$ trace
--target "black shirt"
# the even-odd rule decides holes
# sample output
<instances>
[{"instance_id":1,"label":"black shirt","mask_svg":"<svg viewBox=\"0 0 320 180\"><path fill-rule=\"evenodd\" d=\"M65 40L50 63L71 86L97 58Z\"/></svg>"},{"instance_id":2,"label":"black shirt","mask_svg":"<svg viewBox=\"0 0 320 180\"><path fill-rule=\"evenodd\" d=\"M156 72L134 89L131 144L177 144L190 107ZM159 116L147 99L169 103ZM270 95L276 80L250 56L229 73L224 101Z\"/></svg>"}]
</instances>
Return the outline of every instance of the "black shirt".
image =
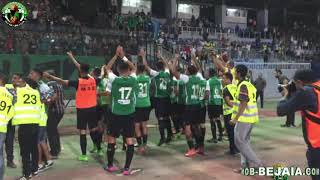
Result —
<instances>
[{"instance_id":1,"label":"black shirt","mask_svg":"<svg viewBox=\"0 0 320 180\"><path fill-rule=\"evenodd\" d=\"M300 89L296 92L289 98L285 100L280 101L278 104L277 108L277 112L278 116L284 116L291 113L298 111L303 111L307 110L316 113L318 109L318 102L317 95L315 92L313 87L305 86L304 89ZM302 117L302 127L304 139L309 148L312 148L311 144L307 135L307 131L306 122L304 117Z\"/></svg>"},{"instance_id":2,"label":"black shirt","mask_svg":"<svg viewBox=\"0 0 320 180\"><path fill-rule=\"evenodd\" d=\"M284 84L285 79L286 80L290 81L289 80L285 75L281 75L277 77L279 85L280 84Z\"/></svg>"},{"instance_id":3,"label":"black shirt","mask_svg":"<svg viewBox=\"0 0 320 180\"><path fill-rule=\"evenodd\" d=\"M306 86L305 85L304 89L300 89L293 93L291 97L285 100L280 101L278 104L277 108L277 112L278 116L284 116L291 113L302 110L308 110L312 112L316 112L318 108L318 101L317 96L312 87Z\"/></svg>"},{"instance_id":4,"label":"black shirt","mask_svg":"<svg viewBox=\"0 0 320 180\"><path fill-rule=\"evenodd\" d=\"M229 88L225 88L223 91L223 98L228 97L231 99L229 100L233 100L233 97L228 89Z\"/></svg>"}]
</instances>

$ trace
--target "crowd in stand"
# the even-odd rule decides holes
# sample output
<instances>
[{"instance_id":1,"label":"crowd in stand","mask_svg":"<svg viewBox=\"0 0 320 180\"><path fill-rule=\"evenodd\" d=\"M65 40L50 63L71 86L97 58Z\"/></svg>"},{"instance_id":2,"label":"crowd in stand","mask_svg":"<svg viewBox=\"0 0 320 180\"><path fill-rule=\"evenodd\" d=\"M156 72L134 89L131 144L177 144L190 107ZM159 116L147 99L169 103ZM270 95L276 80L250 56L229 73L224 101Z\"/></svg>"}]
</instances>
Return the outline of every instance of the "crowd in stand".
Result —
<instances>
[{"instance_id":1,"label":"crowd in stand","mask_svg":"<svg viewBox=\"0 0 320 180\"><path fill-rule=\"evenodd\" d=\"M227 28L222 28L222 26L214 23L213 19L202 17L196 18L192 16L191 20L177 19L168 19L166 23L162 25L157 42L173 52L179 52L187 61L191 56L191 49L195 49L198 53L207 54L201 50L208 44L219 51L228 51L232 58L238 60L248 61L253 58L263 58L265 62L270 62L270 56L284 60L291 59L307 61L320 48L319 39L319 31L317 34L312 28L301 23L294 22L292 27L284 29L273 27L267 27L261 32L256 31L256 23L253 19L246 29L242 29L237 26L233 29ZM129 46L133 47L138 45L141 38L136 38L143 32L154 32L155 28L151 19L151 14L143 12L143 9L134 13L130 12L125 15L118 13L107 15L109 23L106 23L110 30L119 33L118 29L124 33L124 35L114 36L101 33L94 33L90 32L88 27L70 15L63 14L62 6L51 0L35 0L31 3L25 3L30 12L29 17L30 24L35 24L34 28L27 30L12 30L0 27L0 48L1 52L11 53L34 54L63 54L67 49L71 50L79 55L92 55L103 56L114 50L108 47L113 47L124 39L129 39ZM178 38L184 29L184 27L188 27L199 32L202 37L199 39L185 39ZM249 41L230 38L230 33L233 33L239 37L250 37L256 35L254 41ZM209 35L215 32L219 32L218 38L208 40ZM263 41L263 39L268 37L269 41ZM100 30L105 33L105 28Z\"/></svg>"},{"instance_id":2,"label":"crowd in stand","mask_svg":"<svg viewBox=\"0 0 320 180\"><path fill-rule=\"evenodd\" d=\"M122 30L127 30L131 32L134 31L149 31L149 32L153 30L152 25L151 18L151 14L149 13L146 14L142 8L141 13L138 9L135 13L132 13L130 10L129 13L127 15L117 14L115 17L116 27Z\"/></svg>"},{"instance_id":3,"label":"crowd in stand","mask_svg":"<svg viewBox=\"0 0 320 180\"><path fill-rule=\"evenodd\" d=\"M56 55L65 54L66 50L71 50L78 55L107 56L108 55L115 50L111 47L113 47L126 39L126 43L125 47L130 50L138 46L137 44L140 42L133 38L129 39L126 37L118 37L87 34L75 33L65 33L61 32L57 33L37 32L25 31L14 31L8 34L0 31L0 51L8 53L29 54Z\"/></svg>"},{"instance_id":4,"label":"crowd in stand","mask_svg":"<svg viewBox=\"0 0 320 180\"><path fill-rule=\"evenodd\" d=\"M301 61L309 62L312 57L320 50L319 37L319 32L318 32L310 26L295 22L293 25L286 28L271 27L267 27L261 32L257 31L254 23L249 24L246 29L240 29L238 25L233 29L227 28L223 28L219 25L216 25L207 19L203 18L194 19L194 17L189 21L178 19L171 20L162 27L157 42L173 52L178 51L186 57L190 57L190 51L185 49L194 48L201 53L201 50L207 42L212 44L221 51L226 51L230 52L232 58L241 61L248 61L253 58L262 58L264 62L277 61ZM195 34L199 33L200 38L196 38L182 39L178 37L183 31L196 31ZM217 38L208 40L208 36L216 32ZM235 39L229 37L232 31L238 37ZM248 40L248 37L254 38L254 40Z\"/></svg>"},{"instance_id":5,"label":"crowd in stand","mask_svg":"<svg viewBox=\"0 0 320 180\"><path fill-rule=\"evenodd\" d=\"M130 32L128 37L128 33L124 33L116 36L106 33L105 29L97 29L88 27L70 15L65 15L63 14L59 5L55 6L55 2L51 0L39 1L41 0L36 0L31 3L24 3L30 11L27 24L21 28L13 30L4 25L0 26L0 51L6 53L31 54L53 55L64 54L67 50L71 50L78 55L106 56L115 50L110 47L115 47L121 42L126 41L125 47L130 51L136 51L140 39L137 37L138 31L148 31L150 28L150 14L146 15L143 11L134 14L130 13L127 16L121 15L114 16L114 27L109 29L116 31L121 30Z\"/></svg>"}]
</instances>

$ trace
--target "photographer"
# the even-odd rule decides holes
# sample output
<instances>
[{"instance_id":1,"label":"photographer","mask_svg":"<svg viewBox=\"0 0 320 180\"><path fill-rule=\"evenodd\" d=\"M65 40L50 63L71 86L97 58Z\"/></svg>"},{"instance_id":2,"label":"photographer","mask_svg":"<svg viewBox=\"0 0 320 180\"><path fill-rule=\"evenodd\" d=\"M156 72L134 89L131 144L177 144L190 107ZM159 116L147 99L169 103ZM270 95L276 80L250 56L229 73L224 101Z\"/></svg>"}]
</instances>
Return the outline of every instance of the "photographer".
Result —
<instances>
[{"instance_id":1,"label":"photographer","mask_svg":"<svg viewBox=\"0 0 320 180\"><path fill-rule=\"evenodd\" d=\"M282 69L275 69L275 78L279 79L278 80L279 85L278 88L279 94L280 92L282 96L286 95L284 94L285 90L284 92L284 86L287 86L289 83L289 79L284 75L283 74L281 70ZM285 124L281 125L281 127L291 127L291 126L295 127L294 120L295 122L295 114L296 113L292 112L288 114L287 115L287 119Z\"/></svg>"},{"instance_id":2,"label":"photographer","mask_svg":"<svg viewBox=\"0 0 320 180\"><path fill-rule=\"evenodd\" d=\"M294 82L296 89L289 85L284 88L284 94L285 100L280 101L277 108L277 112L278 116L284 116L297 111L302 111L302 123L304 138L308 147L306 157L307 155L308 164L310 168L320 168L320 133L320 99L317 97L320 97L320 80L316 76L314 72L310 70L298 70L294 76ZM320 176L313 176L312 179L315 180L320 180Z\"/></svg>"}]
</instances>

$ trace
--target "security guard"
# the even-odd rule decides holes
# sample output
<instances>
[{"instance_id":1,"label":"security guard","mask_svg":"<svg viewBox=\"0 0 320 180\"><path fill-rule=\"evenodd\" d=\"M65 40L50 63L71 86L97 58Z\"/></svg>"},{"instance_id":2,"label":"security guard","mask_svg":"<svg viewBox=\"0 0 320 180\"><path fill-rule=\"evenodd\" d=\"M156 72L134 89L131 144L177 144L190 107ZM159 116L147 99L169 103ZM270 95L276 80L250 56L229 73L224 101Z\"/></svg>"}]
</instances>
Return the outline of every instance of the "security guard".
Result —
<instances>
[{"instance_id":1,"label":"security guard","mask_svg":"<svg viewBox=\"0 0 320 180\"><path fill-rule=\"evenodd\" d=\"M223 110L224 122L226 129L228 137L229 143L229 154L234 155L238 153L240 153L239 152L235 145L234 140L234 125L231 125L230 122L233 110L233 102L235 98L234 96L235 96L237 90L237 86L233 84L232 85L233 78L232 74L228 72L223 75L222 82L224 88L223 89Z\"/></svg>"},{"instance_id":2,"label":"security guard","mask_svg":"<svg viewBox=\"0 0 320 180\"><path fill-rule=\"evenodd\" d=\"M239 81L235 95L234 103L233 108L232 120L229 122L232 124L236 124L234 132L235 134L235 143L241 154L241 165L243 169L252 165L254 167L258 167L262 166L262 162L256 155L250 145L250 135L253 128L253 125L259 121L257 104L256 101L256 88L249 82L245 80L246 76L248 72L248 68L244 65L236 65L236 77ZM238 168L237 172L240 172Z\"/></svg>"},{"instance_id":3,"label":"security guard","mask_svg":"<svg viewBox=\"0 0 320 180\"><path fill-rule=\"evenodd\" d=\"M12 121L9 121L7 127L7 131L5 143L5 147L7 163L7 167L11 168L15 168L17 167L13 160L14 160L14 146L15 130L15 126L12 125ZM6 84L5 86L10 93L14 96L15 96L16 92L15 93L15 88L19 82L22 76L20 73L14 73L12 76L11 80L12 84Z\"/></svg>"},{"instance_id":4,"label":"security guard","mask_svg":"<svg viewBox=\"0 0 320 180\"><path fill-rule=\"evenodd\" d=\"M16 89L16 102L14 105L14 109L15 113L12 122L13 125L19 125L18 134L18 139L20 147L20 153L22 157L23 173L19 180L24 180L29 179L38 174L38 150L37 145L39 125L40 120L41 116L41 106L40 95L39 91L32 88L28 84L35 84L31 80L26 78L22 78L21 81Z\"/></svg>"},{"instance_id":5,"label":"security guard","mask_svg":"<svg viewBox=\"0 0 320 180\"><path fill-rule=\"evenodd\" d=\"M13 114L13 106L12 108L13 97L7 90L4 86L6 82L6 77L4 74L0 73L0 179L2 180L4 175L4 163L3 148L5 141L6 137L7 127L8 121L12 118Z\"/></svg>"}]
</instances>

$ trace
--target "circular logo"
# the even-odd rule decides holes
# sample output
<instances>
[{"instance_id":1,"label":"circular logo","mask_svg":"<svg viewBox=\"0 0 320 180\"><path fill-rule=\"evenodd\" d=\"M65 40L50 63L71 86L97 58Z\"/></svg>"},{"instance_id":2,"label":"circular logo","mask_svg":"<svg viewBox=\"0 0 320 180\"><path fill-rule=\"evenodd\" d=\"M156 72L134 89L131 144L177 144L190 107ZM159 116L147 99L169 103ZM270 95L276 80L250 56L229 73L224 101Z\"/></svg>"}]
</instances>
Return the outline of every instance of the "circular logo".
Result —
<instances>
[{"instance_id":1,"label":"circular logo","mask_svg":"<svg viewBox=\"0 0 320 180\"><path fill-rule=\"evenodd\" d=\"M3 7L2 12L2 17L5 22L10 26L16 27L19 26L25 22L28 15L28 12L25 6L22 4L18 2L10 2Z\"/></svg>"},{"instance_id":2,"label":"circular logo","mask_svg":"<svg viewBox=\"0 0 320 180\"><path fill-rule=\"evenodd\" d=\"M273 167L275 171L275 173L281 173L279 172L278 172L280 169L280 172L282 168L283 169L285 166L286 168L286 165L281 163L276 163L278 164L274 164ZM273 178L275 180L288 180L289 177L285 175L285 176L278 175L274 175Z\"/></svg>"}]
</instances>

